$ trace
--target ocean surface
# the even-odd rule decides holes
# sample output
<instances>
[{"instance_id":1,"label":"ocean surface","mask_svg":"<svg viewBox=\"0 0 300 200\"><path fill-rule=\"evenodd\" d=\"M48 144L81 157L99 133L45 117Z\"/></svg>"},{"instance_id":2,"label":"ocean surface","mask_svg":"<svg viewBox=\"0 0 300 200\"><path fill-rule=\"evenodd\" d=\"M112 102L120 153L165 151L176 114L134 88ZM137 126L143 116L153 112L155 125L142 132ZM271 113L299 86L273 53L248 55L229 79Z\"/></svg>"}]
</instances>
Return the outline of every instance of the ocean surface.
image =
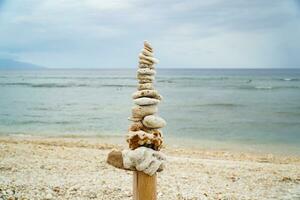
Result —
<instances>
[{"instance_id":1,"label":"ocean surface","mask_svg":"<svg viewBox=\"0 0 300 200\"><path fill-rule=\"evenodd\" d=\"M164 101L159 106L160 115L167 120L167 127L163 129L165 139L171 143L176 140L178 145L183 143L200 147L225 148L236 146L244 146L250 149L269 149L279 152L286 152L300 154L300 70L292 69L254 69L250 70L226 69L158 69L156 81L156 87L164 97ZM25 71L0 71L0 135L36 135L59 136L98 136L124 136L130 122L126 120L130 116L132 104L131 94L136 90L137 81L135 69L104 69L102 70L47 70Z\"/></svg>"}]
</instances>

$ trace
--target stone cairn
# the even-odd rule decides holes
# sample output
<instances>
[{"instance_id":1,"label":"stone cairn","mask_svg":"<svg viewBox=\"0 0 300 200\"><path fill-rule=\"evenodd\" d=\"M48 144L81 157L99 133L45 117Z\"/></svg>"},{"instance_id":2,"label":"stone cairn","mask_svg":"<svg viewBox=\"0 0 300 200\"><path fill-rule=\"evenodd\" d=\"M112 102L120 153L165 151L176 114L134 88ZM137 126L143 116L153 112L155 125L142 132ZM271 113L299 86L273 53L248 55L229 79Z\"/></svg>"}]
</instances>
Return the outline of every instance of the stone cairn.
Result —
<instances>
[{"instance_id":1,"label":"stone cairn","mask_svg":"<svg viewBox=\"0 0 300 200\"><path fill-rule=\"evenodd\" d=\"M122 151L114 150L108 154L107 162L115 167L128 170L143 172L151 176L158 172L163 170L165 161L165 157L159 150L161 149L163 142L163 138L162 133L159 129L164 127L166 124L165 120L157 115L158 109L158 105L162 99L162 97L154 88L154 83L156 71L155 70L155 64L159 62L153 55L154 52L151 44L146 41L144 43L144 47L139 55L139 67L137 71L138 86L137 91L132 94L132 97L135 104L132 109L132 116L128 118L132 123L129 128L127 136L127 141L130 148Z\"/></svg>"},{"instance_id":2,"label":"stone cairn","mask_svg":"<svg viewBox=\"0 0 300 200\"><path fill-rule=\"evenodd\" d=\"M129 128L129 133L127 139L128 145L129 143L129 148L133 150L141 146L147 147L157 151L161 148L163 142L163 138L162 133L159 129L164 127L166 124L165 120L160 117L156 114L158 110L158 105L162 99L162 96L154 88L153 82L154 82L156 73L154 65L159 61L153 57L153 48L149 43L145 41L144 43L144 47L139 55L139 68L137 71L138 86L138 90L132 96L133 100L136 105L132 109L132 117L128 118L133 122Z\"/></svg>"}]
</instances>

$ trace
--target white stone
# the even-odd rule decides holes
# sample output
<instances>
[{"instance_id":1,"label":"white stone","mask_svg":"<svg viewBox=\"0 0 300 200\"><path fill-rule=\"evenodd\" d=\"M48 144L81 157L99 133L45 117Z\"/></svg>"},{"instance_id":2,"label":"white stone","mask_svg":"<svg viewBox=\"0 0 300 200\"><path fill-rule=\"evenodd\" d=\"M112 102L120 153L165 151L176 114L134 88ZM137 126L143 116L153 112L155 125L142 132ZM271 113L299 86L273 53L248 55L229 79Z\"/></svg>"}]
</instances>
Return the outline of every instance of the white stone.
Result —
<instances>
[{"instance_id":1,"label":"white stone","mask_svg":"<svg viewBox=\"0 0 300 200\"><path fill-rule=\"evenodd\" d=\"M141 106L148 105L154 105L159 103L160 101L160 100L152 98L146 97L142 97L140 98L134 99L134 103Z\"/></svg>"},{"instance_id":2,"label":"white stone","mask_svg":"<svg viewBox=\"0 0 300 200\"><path fill-rule=\"evenodd\" d=\"M142 106L137 105L132 108L132 118L134 119L138 119L143 117L147 115L151 115L157 112L157 110L158 110L156 105Z\"/></svg>"},{"instance_id":3,"label":"white stone","mask_svg":"<svg viewBox=\"0 0 300 200\"><path fill-rule=\"evenodd\" d=\"M145 75L155 75L156 73L156 71L152 69L148 68L142 68L137 70L138 74Z\"/></svg>"},{"instance_id":4,"label":"white stone","mask_svg":"<svg viewBox=\"0 0 300 200\"><path fill-rule=\"evenodd\" d=\"M139 61L139 65L140 64L153 65L154 63L144 59L140 59Z\"/></svg>"},{"instance_id":5,"label":"white stone","mask_svg":"<svg viewBox=\"0 0 300 200\"><path fill-rule=\"evenodd\" d=\"M124 150L122 151L123 163L124 168L128 169L135 168L139 171L142 171L147 174L151 176L155 174L158 170L162 171L163 169L165 164L166 158L164 154L160 152L152 150L152 149L144 147L140 147L134 150Z\"/></svg>"},{"instance_id":6,"label":"white stone","mask_svg":"<svg viewBox=\"0 0 300 200\"><path fill-rule=\"evenodd\" d=\"M142 49L141 51L144 55L152 57L154 56L152 52L151 52L146 49Z\"/></svg>"},{"instance_id":7,"label":"white stone","mask_svg":"<svg viewBox=\"0 0 300 200\"><path fill-rule=\"evenodd\" d=\"M144 68L155 69L155 65L154 64L150 64L149 66L149 64L141 63L139 64L139 68Z\"/></svg>"},{"instance_id":8,"label":"white stone","mask_svg":"<svg viewBox=\"0 0 300 200\"><path fill-rule=\"evenodd\" d=\"M143 60L141 59L149 61L152 63L158 63L159 62L158 59L157 59L153 57L143 55L145 54L140 53L139 56L140 60Z\"/></svg>"},{"instance_id":9,"label":"white stone","mask_svg":"<svg viewBox=\"0 0 300 200\"><path fill-rule=\"evenodd\" d=\"M54 198L53 197L50 193L48 193L45 198L46 200L50 200Z\"/></svg>"},{"instance_id":10,"label":"white stone","mask_svg":"<svg viewBox=\"0 0 300 200\"><path fill-rule=\"evenodd\" d=\"M164 127L166 125L166 121L162 118L158 116L154 115L149 115L145 117L144 118L142 122L146 127L155 129Z\"/></svg>"},{"instance_id":11,"label":"white stone","mask_svg":"<svg viewBox=\"0 0 300 200\"><path fill-rule=\"evenodd\" d=\"M154 88L152 83L143 83L138 85L138 90L153 90Z\"/></svg>"},{"instance_id":12,"label":"white stone","mask_svg":"<svg viewBox=\"0 0 300 200\"><path fill-rule=\"evenodd\" d=\"M153 81L155 79L154 75L139 74L137 74L137 78L140 80L148 80Z\"/></svg>"},{"instance_id":13,"label":"white stone","mask_svg":"<svg viewBox=\"0 0 300 200\"><path fill-rule=\"evenodd\" d=\"M146 48L153 50L153 48L151 44L147 41L144 41L144 47L148 47Z\"/></svg>"},{"instance_id":14,"label":"white stone","mask_svg":"<svg viewBox=\"0 0 300 200\"><path fill-rule=\"evenodd\" d=\"M149 97L161 100L161 97L156 90L139 90L141 91L136 91L136 92L132 94L132 98L135 99L142 97Z\"/></svg>"},{"instance_id":15,"label":"white stone","mask_svg":"<svg viewBox=\"0 0 300 200\"><path fill-rule=\"evenodd\" d=\"M140 79L138 83L141 84L149 83L153 83L153 80L146 79L142 79L141 81Z\"/></svg>"},{"instance_id":16,"label":"white stone","mask_svg":"<svg viewBox=\"0 0 300 200\"><path fill-rule=\"evenodd\" d=\"M134 122L138 122L142 120L142 117L128 117L128 120Z\"/></svg>"}]
</instances>

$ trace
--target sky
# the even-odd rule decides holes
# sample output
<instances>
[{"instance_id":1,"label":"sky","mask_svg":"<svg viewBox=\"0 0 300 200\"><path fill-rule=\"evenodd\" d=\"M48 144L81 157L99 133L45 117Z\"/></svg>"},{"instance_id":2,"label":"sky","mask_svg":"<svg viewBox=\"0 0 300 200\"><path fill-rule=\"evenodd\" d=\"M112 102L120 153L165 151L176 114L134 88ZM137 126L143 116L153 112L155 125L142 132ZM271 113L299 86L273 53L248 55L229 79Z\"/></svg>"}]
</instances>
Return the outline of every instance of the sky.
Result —
<instances>
[{"instance_id":1,"label":"sky","mask_svg":"<svg viewBox=\"0 0 300 200\"><path fill-rule=\"evenodd\" d=\"M142 47L144 39L150 41L154 48L156 57L160 60L159 67L164 68L287 68L300 68L300 0L211 0L207 1L193 0L186 1L178 0L84 0L0 0L0 58L7 58L32 63L51 68L137 68L138 54Z\"/></svg>"}]
</instances>

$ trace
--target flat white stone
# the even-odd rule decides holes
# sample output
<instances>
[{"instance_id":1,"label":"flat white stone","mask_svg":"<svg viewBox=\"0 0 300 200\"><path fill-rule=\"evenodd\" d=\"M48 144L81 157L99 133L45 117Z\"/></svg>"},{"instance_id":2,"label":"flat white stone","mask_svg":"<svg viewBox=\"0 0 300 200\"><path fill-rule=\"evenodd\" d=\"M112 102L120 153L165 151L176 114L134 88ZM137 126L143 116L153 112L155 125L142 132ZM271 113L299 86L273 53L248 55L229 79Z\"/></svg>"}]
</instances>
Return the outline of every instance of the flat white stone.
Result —
<instances>
[{"instance_id":1,"label":"flat white stone","mask_svg":"<svg viewBox=\"0 0 300 200\"><path fill-rule=\"evenodd\" d=\"M149 61L145 59L140 59L139 62L140 64L153 65L154 63Z\"/></svg>"},{"instance_id":2,"label":"flat white stone","mask_svg":"<svg viewBox=\"0 0 300 200\"><path fill-rule=\"evenodd\" d=\"M145 126L149 128L157 129L158 128L162 128L166 125L166 121L162 118L158 116L154 115L149 115L145 117L144 118L142 122L144 125Z\"/></svg>"},{"instance_id":3,"label":"flat white stone","mask_svg":"<svg viewBox=\"0 0 300 200\"><path fill-rule=\"evenodd\" d=\"M140 98L134 99L134 103L141 106L146 105L154 105L159 103L160 101L160 100L152 98L146 97L142 97Z\"/></svg>"},{"instance_id":4,"label":"flat white stone","mask_svg":"<svg viewBox=\"0 0 300 200\"><path fill-rule=\"evenodd\" d=\"M151 65L147 64L141 63L139 64L139 68L144 68L155 69L155 65L153 64L149 64Z\"/></svg>"},{"instance_id":5,"label":"flat white stone","mask_svg":"<svg viewBox=\"0 0 300 200\"><path fill-rule=\"evenodd\" d=\"M141 91L136 91L136 92L132 94L132 98L135 99L142 97L150 97L161 100L161 97L156 90L139 90Z\"/></svg>"},{"instance_id":6,"label":"flat white stone","mask_svg":"<svg viewBox=\"0 0 300 200\"><path fill-rule=\"evenodd\" d=\"M153 81L155 79L154 75L142 74L138 74L137 77L139 80L149 80Z\"/></svg>"},{"instance_id":7,"label":"flat white stone","mask_svg":"<svg viewBox=\"0 0 300 200\"><path fill-rule=\"evenodd\" d=\"M152 84L153 82L153 80L145 79L141 79L140 81L139 79L139 84L143 84L148 83Z\"/></svg>"},{"instance_id":8,"label":"flat white stone","mask_svg":"<svg viewBox=\"0 0 300 200\"><path fill-rule=\"evenodd\" d=\"M145 75L155 75L156 73L156 71L152 69L148 68L141 68L143 69L139 69L137 70L138 74Z\"/></svg>"}]
</instances>

